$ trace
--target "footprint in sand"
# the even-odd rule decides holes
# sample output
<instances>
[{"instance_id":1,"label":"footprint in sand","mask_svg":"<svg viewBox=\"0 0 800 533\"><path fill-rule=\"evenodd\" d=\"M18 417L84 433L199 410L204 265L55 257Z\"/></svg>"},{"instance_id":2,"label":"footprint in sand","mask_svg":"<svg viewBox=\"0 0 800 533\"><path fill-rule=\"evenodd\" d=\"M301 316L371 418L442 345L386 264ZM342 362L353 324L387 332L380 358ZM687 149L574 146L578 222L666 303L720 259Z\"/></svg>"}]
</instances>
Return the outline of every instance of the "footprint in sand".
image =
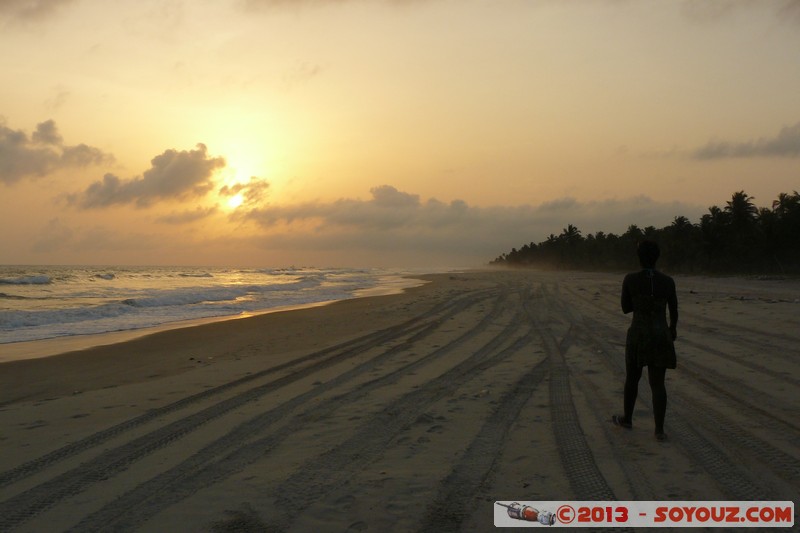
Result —
<instances>
[{"instance_id":1,"label":"footprint in sand","mask_svg":"<svg viewBox=\"0 0 800 533\"><path fill-rule=\"evenodd\" d=\"M347 530L349 532L364 531L364 530L368 529L368 525L366 522L362 521L358 521L350 525Z\"/></svg>"},{"instance_id":2,"label":"footprint in sand","mask_svg":"<svg viewBox=\"0 0 800 533\"><path fill-rule=\"evenodd\" d=\"M347 495L340 498L335 501L335 505L340 508L345 509L350 508L356 499L353 495Z\"/></svg>"},{"instance_id":3,"label":"footprint in sand","mask_svg":"<svg viewBox=\"0 0 800 533\"><path fill-rule=\"evenodd\" d=\"M416 424L424 424L433 422L435 419L433 416L427 413L422 413L424 414L419 415L417 419L415 421Z\"/></svg>"}]
</instances>

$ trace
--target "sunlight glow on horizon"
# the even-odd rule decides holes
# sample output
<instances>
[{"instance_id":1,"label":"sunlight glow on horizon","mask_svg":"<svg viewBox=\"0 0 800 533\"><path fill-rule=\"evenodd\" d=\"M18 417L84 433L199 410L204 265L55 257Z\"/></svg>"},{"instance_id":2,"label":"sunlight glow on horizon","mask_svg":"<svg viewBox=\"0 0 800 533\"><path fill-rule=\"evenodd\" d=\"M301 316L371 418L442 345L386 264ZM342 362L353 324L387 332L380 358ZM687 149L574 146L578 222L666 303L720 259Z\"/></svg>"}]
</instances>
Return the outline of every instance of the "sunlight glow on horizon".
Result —
<instances>
[{"instance_id":1,"label":"sunlight glow on horizon","mask_svg":"<svg viewBox=\"0 0 800 533\"><path fill-rule=\"evenodd\" d=\"M346 0L223 2L43 2L33 15L16 8L25 2L0 3L0 45L20 53L0 55L0 225L15 229L0 238L0 262L202 262L225 257L247 262L392 263L462 262L460 258L493 257L520 242L539 241L571 223L585 232L617 232L631 224L666 225L674 215L698 217L711 205L723 205L734 191L745 190L761 206L796 188L800 157L800 72L787 50L800 49L800 17L788 17L787 0L770 3L721 0L708 9L688 0L671 2L445 1Z\"/></svg>"}]
</instances>

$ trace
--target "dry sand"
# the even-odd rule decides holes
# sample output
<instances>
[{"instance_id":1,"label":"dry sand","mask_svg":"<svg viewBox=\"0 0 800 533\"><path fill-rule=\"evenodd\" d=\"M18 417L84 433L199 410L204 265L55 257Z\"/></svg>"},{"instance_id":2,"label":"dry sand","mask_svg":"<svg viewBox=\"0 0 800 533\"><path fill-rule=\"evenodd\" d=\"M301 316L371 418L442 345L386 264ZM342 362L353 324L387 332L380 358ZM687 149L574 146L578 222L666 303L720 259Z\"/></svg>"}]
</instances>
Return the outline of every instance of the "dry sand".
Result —
<instances>
[{"instance_id":1,"label":"dry sand","mask_svg":"<svg viewBox=\"0 0 800 533\"><path fill-rule=\"evenodd\" d=\"M327 306L169 331L120 344L46 358L0 364L0 531L378 531L492 531L495 500L796 500L800 490L800 281L677 277L680 311L677 370L668 372L667 443L654 440L648 386L643 378L632 431L612 426L610 415L621 411L624 339L629 319L618 310L621 275L495 271L432 276L433 282L400 295L356 299Z\"/></svg>"}]
</instances>

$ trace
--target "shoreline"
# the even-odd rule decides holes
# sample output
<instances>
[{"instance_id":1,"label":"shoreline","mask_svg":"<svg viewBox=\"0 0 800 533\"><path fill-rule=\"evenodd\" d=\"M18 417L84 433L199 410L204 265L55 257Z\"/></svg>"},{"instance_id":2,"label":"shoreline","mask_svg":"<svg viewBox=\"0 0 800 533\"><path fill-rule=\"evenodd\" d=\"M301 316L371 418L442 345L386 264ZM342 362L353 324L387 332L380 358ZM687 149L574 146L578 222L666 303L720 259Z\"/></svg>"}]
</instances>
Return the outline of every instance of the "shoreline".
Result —
<instances>
[{"instance_id":1,"label":"shoreline","mask_svg":"<svg viewBox=\"0 0 800 533\"><path fill-rule=\"evenodd\" d=\"M69 335L26 341L0 343L0 365L14 361L44 358L104 346L109 346L134 340L143 337L171 330L198 327L219 322L246 319L267 314L302 310L355 299L397 294L427 283L422 277L402 276L403 283L399 283L356 290L350 298L277 306L254 311L248 311L233 315L224 315L172 321L160 325L92 334Z\"/></svg>"},{"instance_id":2,"label":"shoreline","mask_svg":"<svg viewBox=\"0 0 800 533\"><path fill-rule=\"evenodd\" d=\"M279 308L244 316L215 317L198 324L170 327L173 323L157 330L146 329L87 336L83 338L72 337L77 345L71 350L60 344L61 338L29 342L44 350L41 356L11 359L0 356L0 406L22 400L68 395L89 390L146 381L154 377L180 374L191 370L201 364L211 364L237 357L233 354L244 344L268 343L273 338L287 349L294 350L316 346L314 339L308 337L305 324L313 324L326 329L323 336L326 340L334 331L337 338L355 335L361 331L360 323L347 319L353 315L370 314L371 308L382 306L393 300L414 301L416 293L436 286L436 282L450 274L428 274L409 279L419 282L408 288L372 288L354 298ZM391 323L391 317L386 317L382 322ZM294 337L287 343L286 335Z\"/></svg>"}]
</instances>

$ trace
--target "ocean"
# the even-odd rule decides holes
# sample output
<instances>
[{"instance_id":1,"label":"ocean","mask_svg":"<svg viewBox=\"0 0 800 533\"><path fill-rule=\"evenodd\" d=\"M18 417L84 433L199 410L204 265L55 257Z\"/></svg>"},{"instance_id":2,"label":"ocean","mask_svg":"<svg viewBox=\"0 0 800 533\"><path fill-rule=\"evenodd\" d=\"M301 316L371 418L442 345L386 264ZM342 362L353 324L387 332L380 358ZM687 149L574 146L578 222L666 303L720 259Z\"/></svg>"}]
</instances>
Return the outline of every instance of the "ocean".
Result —
<instances>
[{"instance_id":1,"label":"ocean","mask_svg":"<svg viewBox=\"0 0 800 533\"><path fill-rule=\"evenodd\" d=\"M63 337L135 330L184 321L217 317L233 317L288 306L298 306L398 291L422 283L406 277L412 272L375 269L330 269L308 268L262 269L176 267L86 267L64 266L0 266L0 351L3 344Z\"/></svg>"}]
</instances>

